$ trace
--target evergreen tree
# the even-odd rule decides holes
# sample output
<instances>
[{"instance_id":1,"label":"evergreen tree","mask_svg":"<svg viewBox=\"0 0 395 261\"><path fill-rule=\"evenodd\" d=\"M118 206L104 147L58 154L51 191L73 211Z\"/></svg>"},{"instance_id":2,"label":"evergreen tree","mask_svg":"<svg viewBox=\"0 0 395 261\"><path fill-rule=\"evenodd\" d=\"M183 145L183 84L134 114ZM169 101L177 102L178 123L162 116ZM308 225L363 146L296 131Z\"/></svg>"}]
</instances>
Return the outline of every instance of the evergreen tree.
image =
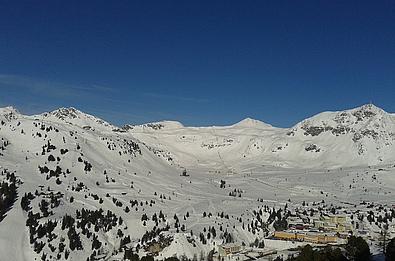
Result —
<instances>
[{"instance_id":1,"label":"evergreen tree","mask_svg":"<svg viewBox=\"0 0 395 261\"><path fill-rule=\"evenodd\" d=\"M365 240L361 237L359 237L351 236L348 240L348 242L345 248L349 256L352 260L359 261L363 261L370 260L370 255L371 255L370 251L369 246Z\"/></svg>"},{"instance_id":2,"label":"evergreen tree","mask_svg":"<svg viewBox=\"0 0 395 261\"><path fill-rule=\"evenodd\" d=\"M392 238L392 240L390 240L386 248L386 257L385 255L386 259L384 260L389 261L394 261L395 259L395 238Z\"/></svg>"}]
</instances>

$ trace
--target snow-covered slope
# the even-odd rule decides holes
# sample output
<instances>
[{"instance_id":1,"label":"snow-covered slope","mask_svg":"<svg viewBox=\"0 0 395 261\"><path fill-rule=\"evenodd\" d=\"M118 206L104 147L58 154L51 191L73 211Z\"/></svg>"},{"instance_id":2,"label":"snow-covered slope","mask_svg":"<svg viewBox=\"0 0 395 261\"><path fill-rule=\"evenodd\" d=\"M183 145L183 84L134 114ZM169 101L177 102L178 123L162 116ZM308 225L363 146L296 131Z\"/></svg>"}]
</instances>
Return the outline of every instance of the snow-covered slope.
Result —
<instances>
[{"instance_id":1,"label":"snow-covered slope","mask_svg":"<svg viewBox=\"0 0 395 261\"><path fill-rule=\"evenodd\" d=\"M327 112L319 114L288 129L277 128L254 119L246 119L231 126L187 127L178 122L168 121L132 126L118 127L73 108L63 108L39 115L25 116L10 106L0 110L0 184L15 184L17 195L9 188L1 190L0 199L0 260L38 260L44 256L44 260L84 260L93 255L109 260L123 257L125 247L137 247L141 255L147 252L157 253L159 259L176 254L194 255L208 252L231 237L236 241L248 244L265 235L262 220L256 216L265 209L264 205L283 206L285 201L322 200L334 202L372 200L389 203L391 192L395 189L394 166L395 116L372 105L366 105L359 108L340 112ZM270 213L262 212L266 220ZM209 229L211 239L206 237Z\"/></svg>"},{"instance_id":2,"label":"snow-covered slope","mask_svg":"<svg viewBox=\"0 0 395 261\"><path fill-rule=\"evenodd\" d=\"M185 127L178 123L160 122L160 123L140 125L129 128L129 133L140 140L162 151L169 152L173 157L174 162L185 167L201 164L217 165L219 167L225 167L230 162L236 159L239 161L246 161L248 157L253 157L262 155L272 147L273 140L271 136L281 133L285 134L285 130L278 129L259 121L250 119L246 119L236 124L231 126L195 127Z\"/></svg>"}]
</instances>

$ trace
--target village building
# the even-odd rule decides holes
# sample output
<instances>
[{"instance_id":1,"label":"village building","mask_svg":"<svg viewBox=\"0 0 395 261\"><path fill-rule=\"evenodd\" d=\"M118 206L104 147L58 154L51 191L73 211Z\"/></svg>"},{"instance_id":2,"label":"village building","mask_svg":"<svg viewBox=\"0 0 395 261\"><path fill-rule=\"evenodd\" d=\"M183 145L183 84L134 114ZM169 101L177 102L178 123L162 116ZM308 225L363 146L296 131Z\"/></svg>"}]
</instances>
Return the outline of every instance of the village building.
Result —
<instances>
[{"instance_id":1,"label":"village building","mask_svg":"<svg viewBox=\"0 0 395 261\"><path fill-rule=\"evenodd\" d=\"M219 256L227 256L233 254L239 253L244 248L239 244L233 243L229 243L227 244L220 245L219 244L218 249Z\"/></svg>"},{"instance_id":2,"label":"village building","mask_svg":"<svg viewBox=\"0 0 395 261\"><path fill-rule=\"evenodd\" d=\"M341 233L345 233L351 231L355 230L354 229L351 223L348 222L346 216L334 215L329 215L331 216L326 216L322 217L318 220L314 220L313 222L314 224L314 228L324 231L328 231Z\"/></svg>"},{"instance_id":3,"label":"village building","mask_svg":"<svg viewBox=\"0 0 395 261\"><path fill-rule=\"evenodd\" d=\"M291 241L297 241L314 243L319 244L337 243L341 239L335 235L331 235L320 233L307 232L305 233L290 231L275 231L273 235L274 238L277 239Z\"/></svg>"}]
</instances>

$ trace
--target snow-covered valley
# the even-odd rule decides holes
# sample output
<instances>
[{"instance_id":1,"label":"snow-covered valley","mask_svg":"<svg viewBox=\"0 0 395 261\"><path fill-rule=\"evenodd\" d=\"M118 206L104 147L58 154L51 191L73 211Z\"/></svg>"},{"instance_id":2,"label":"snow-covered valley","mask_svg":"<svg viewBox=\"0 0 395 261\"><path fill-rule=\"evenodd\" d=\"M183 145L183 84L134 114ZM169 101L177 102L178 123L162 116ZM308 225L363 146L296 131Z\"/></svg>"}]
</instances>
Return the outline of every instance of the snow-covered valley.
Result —
<instances>
[{"instance_id":1,"label":"snow-covered valley","mask_svg":"<svg viewBox=\"0 0 395 261\"><path fill-rule=\"evenodd\" d=\"M160 260L174 255L203 258L218 251L218 246L228 243L235 243L246 246L265 240L265 246L279 251L294 247L290 242L279 242L270 238L280 218L274 213L309 211L311 220L321 212L335 215L345 215L356 232L363 226L373 241L383 226L382 222L366 220L370 208L378 215L389 218L394 211L395 194L395 115L369 104L354 109L336 112L324 112L303 121L290 128L277 128L257 120L247 119L231 126L197 127L185 127L180 123L172 121L118 127L73 108L62 108L52 112L29 116L21 114L12 107L0 108L0 182L15 184L16 194L8 189L2 195L4 217L0 222L0 260L88 260L122 260L129 249L141 256L149 254ZM365 217L357 223L350 219L350 213L364 213ZM395 219L386 219L390 233L395 234ZM4 200L9 193L11 200Z\"/></svg>"}]
</instances>

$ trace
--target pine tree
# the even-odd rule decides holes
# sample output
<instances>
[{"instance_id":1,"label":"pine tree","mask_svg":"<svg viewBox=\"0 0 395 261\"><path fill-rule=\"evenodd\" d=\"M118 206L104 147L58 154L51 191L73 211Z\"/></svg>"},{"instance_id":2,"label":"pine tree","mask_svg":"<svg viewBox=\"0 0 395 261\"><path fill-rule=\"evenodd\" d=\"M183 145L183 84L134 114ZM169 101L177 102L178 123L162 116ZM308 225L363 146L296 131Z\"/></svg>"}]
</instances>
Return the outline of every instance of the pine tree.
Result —
<instances>
[{"instance_id":1,"label":"pine tree","mask_svg":"<svg viewBox=\"0 0 395 261\"><path fill-rule=\"evenodd\" d=\"M389 242L386 248L386 252L385 255L386 259L384 260L388 261L392 261L395 260L395 238L392 238Z\"/></svg>"}]
</instances>

